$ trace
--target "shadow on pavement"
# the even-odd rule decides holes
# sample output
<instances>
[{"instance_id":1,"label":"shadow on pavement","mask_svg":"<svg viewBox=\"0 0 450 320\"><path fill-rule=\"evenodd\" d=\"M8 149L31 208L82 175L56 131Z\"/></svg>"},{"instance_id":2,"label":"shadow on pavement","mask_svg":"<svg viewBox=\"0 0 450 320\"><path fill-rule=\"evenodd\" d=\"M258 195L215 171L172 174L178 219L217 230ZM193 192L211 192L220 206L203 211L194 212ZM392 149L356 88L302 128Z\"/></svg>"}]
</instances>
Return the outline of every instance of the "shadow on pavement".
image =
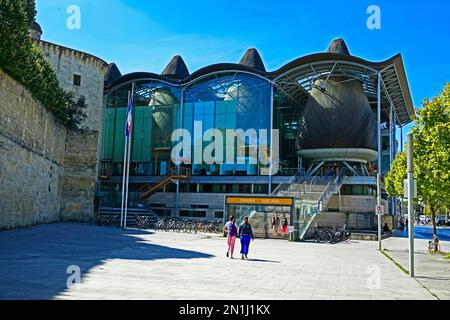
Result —
<instances>
[{"instance_id":1,"label":"shadow on pavement","mask_svg":"<svg viewBox=\"0 0 450 320\"><path fill-rule=\"evenodd\" d=\"M82 278L89 270L111 259L141 260L180 259L193 259L210 258L214 256L198 252L178 249L145 242L142 236L147 236L153 234L147 231L129 230L125 231L118 228L111 228L77 224L50 224L12 231L0 232L0 269L2 273L0 277L0 299L21 299L44 300L51 299L68 289L66 283L70 274L66 274L68 266L80 266Z\"/></svg>"},{"instance_id":2,"label":"shadow on pavement","mask_svg":"<svg viewBox=\"0 0 450 320\"><path fill-rule=\"evenodd\" d=\"M278 261L267 260L261 259L254 259L248 258L250 259L246 259L246 261L256 262L271 263L276 263L278 264L282 262Z\"/></svg>"}]
</instances>

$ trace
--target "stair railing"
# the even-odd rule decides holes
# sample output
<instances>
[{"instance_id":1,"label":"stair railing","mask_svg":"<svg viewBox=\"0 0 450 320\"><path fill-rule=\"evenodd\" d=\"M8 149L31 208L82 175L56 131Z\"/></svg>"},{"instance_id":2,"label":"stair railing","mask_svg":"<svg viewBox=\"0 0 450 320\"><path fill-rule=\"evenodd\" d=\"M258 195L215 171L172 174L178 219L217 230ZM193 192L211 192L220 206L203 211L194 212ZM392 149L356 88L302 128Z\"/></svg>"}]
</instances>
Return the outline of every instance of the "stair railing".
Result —
<instances>
[{"instance_id":1,"label":"stair railing","mask_svg":"<svg viewBox=\"0 0 450 320\"><path fill-rule=\"evenodd\" d=\"M331 196L335 193L341 188L343 184L346 171L345 169L342 169L339 174L334 181L330 181L327 185L319 198L318 203L318 208L320 213L327 206L329 201L331 200Z\"/></svg>"},{"instance_id":2,"label":"stair railing","mask_svg":"<svg viewBox=\"0 0 450 320\"><path fill-rule=\"evenodd\" d=\"M288 182L284 182L279 184L272 192L271 195L274 196L278 194L279 192L288 190L291 185L295 182L298 176L299 172L298 170L290 179Z\"/></svg>"}]
</instances>

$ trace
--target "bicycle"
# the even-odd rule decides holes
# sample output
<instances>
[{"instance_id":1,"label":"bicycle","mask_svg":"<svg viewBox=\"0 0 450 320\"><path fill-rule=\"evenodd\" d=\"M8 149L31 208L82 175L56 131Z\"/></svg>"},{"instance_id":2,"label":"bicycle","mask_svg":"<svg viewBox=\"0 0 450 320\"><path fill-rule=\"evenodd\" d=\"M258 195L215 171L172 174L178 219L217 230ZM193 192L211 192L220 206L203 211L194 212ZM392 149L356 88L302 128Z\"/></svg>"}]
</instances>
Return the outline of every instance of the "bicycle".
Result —
<instances>
[{"instance_id":1,"label":"bicycle","mask_svg":"<svg viewBox=\"0 0 450 320\"><path fill-rule=\"evenodd\" d=\"M428 249L430 253L432 253L441 252L441 248L439 243L439 239L436 237L434 237L433 240L429 241Z\"/></svg>"},{"instance_id":2,"label":"bicycle","mask_svg":"<svg viewBox=\"0 0 450 320\"><path fill-rule=\"evenodd\" d=\"M145 229L148 223L148 217L146 216L136 216L136 225L138 229Z\"/></svg>"},{"instance_id":3,"label":"bicycle","mask_svg":"<svg viewBox=\"0 0 450 320\"><path fill-rule=\"evenodd\" d=\"M155 225L155 230L161 230L161 231L165 229L165 219L159 219Z\"/></svg>"},{"instance_id":4,"label":"bicycle","mask_svg":"<svg viewBox=\"0 0 450 320\"><path fill-rule=\"evenodd\" d=\"M311 241L312 240L318 243L327 243L334 244L340 242L347 241L351 238L351 233L346 230L346 225L338 228L332 227L327 227L319 226L315 228L314 232L311 237Z\"/></svg>"},{"instance_id":5,"label":"bicycle","mask_svg":"<svg viewBox=\"0 0 450 320\"><path fill-rule=\"evenodd\" d=\"M98 218L98 225L110 226L115 225L120 217L120 215L103 215Z\"/></svg>"}]
</instances>

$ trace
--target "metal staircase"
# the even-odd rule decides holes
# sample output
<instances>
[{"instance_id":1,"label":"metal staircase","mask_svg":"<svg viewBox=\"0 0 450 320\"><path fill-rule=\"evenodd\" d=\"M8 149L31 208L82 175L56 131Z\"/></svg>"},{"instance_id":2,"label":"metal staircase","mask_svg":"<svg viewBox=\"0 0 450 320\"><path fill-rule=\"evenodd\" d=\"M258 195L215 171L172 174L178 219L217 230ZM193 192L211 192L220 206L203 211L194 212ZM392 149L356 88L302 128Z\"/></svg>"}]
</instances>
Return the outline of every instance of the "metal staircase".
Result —
<instances>
[{"instance_id":1,"label":"metal staircase","mask_svg":"<svg viewBox=\"0 0 450 320\"><path fill-rule=\"evenodd\" d=\"M294 226L297 230L300 240L304 239L305 236L314 222L317 216L322 213L335 193L339 192L345 181L346 170L343 169L336 178L315 176L311 177L305 176L298 173L291 177L289 181L281 184L272 192L271 197L291 197L295 199L295 203ZM255 211L256 207L250 206L240 212L236 212L236 222L240 225L246 215L250 218L255 237L279 239L286 239L281 234L277 235L271 227L271 219L276 213L279 217L285 214L289 222L290 216L284 207L265 208L269 210L265 212Z\"/></svg>"},{"instance_id":2,"label":"metal staircase","mask_svg":"<svg viewBox=\"0 0 450 320\"><path fill-rule=\"evenodd\" d=\"M149 225L155 225L160 218L154 211L149 208L127 208L127 226L135 226L136 224L137 217L142 216L147 216L147 221ZM111 216L115 223L119 224L120 220L121 208L109 207L101 207L99 211L99 216Z\"/></svg>"},{"instance_id":3,"label":"metal staircase","mask_svg":"<svg viewBox=\"0 0 450 320\"><path fill-rule=\"evenodd\" d=\"M346 169L342 169L339 174L334 180L329 182L324 189L319 198L317 204L317 208L318 208L317 212L313 215L309 221L305 226L302 231L300 235L300 239L304 239L314 222L318 214L322 214L327 207L333 195L339 192L343 185L345 181L346 175Z\"/></svg>"},{"instance_id":4,"label":"metal staircase","mask_svg":"<svg viewBox=\"0 0 450 320\"><path fill-rule=\"evenodd\" d=\"M345 181L345 175L346 171L347 170L343 169L341 171L334 181L330 181L325 188L322 193L319 199L318 200L319 211L322 212L327 207L329 202L334 194L338 193L342 187Z\"/></svg>"},{"instance_id":5,"label":"metal staircase","mask_svg":"<svg viewBox=\"0 0 450 320\"><path fill-rule=\"evenodd\" d=\"M149 184L138 190L143 192L139 195L139 200L142 201L147 199L155 193L172 183L178 183L179 180L184 180L189 178L189 173L187 169L188 168L180 168L180 169L177 173L173 173L163 180L156 184ZM177 168L172 168L172 172L173 172L177 171ZM186 169L187 170L182 170L182 169Z\"/></svg>"},{"instance_id":6,"label":"metal staircase","mask_svg":"<svg viewBox=\"0 0 450 320\"><path fill-rule=\"evenodd\" d=\"M296 219L295 223L299 233L299 238L303 239L306 234L315 220L318 214L321 214L328 205L333 195L339 192L345 180L346 169L342 169L339 174L335 179L328 177L312 176L314 177L302 176L298 173L291 178L288 182L280 184L273 192L271 196L286 197L292 197L296 200L299 210L296 214Z\"/></svg>"}]
</instances>

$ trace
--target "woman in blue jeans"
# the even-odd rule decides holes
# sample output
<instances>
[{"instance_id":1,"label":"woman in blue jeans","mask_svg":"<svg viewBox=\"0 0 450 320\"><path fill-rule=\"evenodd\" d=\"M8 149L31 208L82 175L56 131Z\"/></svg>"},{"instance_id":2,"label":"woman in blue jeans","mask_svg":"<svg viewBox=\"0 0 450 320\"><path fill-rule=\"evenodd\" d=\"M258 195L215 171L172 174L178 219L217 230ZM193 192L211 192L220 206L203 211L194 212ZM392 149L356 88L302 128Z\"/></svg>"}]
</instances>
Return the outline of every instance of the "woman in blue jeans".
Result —
<instances>
[{"instance_id":1,"label":"woman in blue jeans","mask_svg":"<svg viewBox=\"0 0 450 320\"><path fill-rule=\"evenodd\" d=\"M241 247L241 259L243 260L247 258L248 260L248 255L250 243L253 238L253 233L252 228L249 222L249 218L245 216L244 221L244 223L239 227L239 231L238 234L240 239Z\"/></svg>"}]
</instances>

